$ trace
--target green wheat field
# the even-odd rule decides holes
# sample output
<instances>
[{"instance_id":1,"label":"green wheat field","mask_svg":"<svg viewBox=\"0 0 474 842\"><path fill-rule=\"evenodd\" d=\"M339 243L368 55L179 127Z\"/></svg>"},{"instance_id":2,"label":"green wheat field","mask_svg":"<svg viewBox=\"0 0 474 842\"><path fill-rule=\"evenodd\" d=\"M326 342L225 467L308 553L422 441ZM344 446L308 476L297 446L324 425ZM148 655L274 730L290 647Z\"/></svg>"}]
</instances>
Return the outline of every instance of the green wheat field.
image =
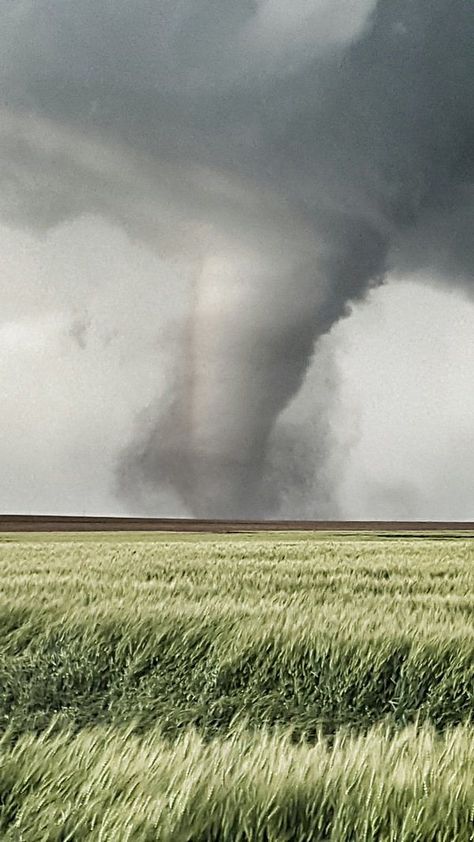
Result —
<instances>
[{"instance_id":1,"label":"green wheat field","mask_svg":"<svg viewBox=\"0 0 474 842\"><path fill-rule=\"evenodd\" d=\"M156 535L2 535L0 543L0 840L21 842L123 842L313 842L467 842L474 837L474 542L469 535L438 534L430 537L280 533L236 536Z\"/></svg>"}]
</instances>

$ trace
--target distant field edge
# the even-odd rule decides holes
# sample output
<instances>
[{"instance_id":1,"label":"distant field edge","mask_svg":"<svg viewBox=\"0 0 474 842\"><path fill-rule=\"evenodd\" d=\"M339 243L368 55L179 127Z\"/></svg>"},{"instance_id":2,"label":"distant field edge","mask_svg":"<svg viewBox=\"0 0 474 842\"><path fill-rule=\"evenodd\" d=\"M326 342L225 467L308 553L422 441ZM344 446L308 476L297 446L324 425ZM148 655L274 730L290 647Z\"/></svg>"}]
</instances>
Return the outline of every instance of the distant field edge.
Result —
<instances>
[{"instance_id":1,"label":"distant field edge","mask_svg":"<svg viewBox=\"0 0 474 842\"><path fill-rule=\"evenodd\" d=\"M275 520L256 521L246 520L221 520L174 518L159 518L45 515L0 514L0 532L87 532L116 531L125 532L138 531L209 533L243 533L269 531L297 531L401 533L465 532L470 533L474 532L474 522L456 521L399 521Z\"/></svg>"}]
</instances>

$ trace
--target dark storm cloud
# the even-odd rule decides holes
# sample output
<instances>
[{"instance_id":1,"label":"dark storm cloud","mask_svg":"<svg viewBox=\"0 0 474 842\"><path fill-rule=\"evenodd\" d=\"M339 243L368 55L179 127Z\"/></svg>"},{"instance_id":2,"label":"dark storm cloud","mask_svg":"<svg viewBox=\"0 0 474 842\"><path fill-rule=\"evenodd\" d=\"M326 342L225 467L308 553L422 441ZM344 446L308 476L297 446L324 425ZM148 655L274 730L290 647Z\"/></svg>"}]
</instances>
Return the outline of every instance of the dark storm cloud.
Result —
<instances>
[{"instance_id":1,"label":"dark storm cloud","mask_svg":"<svg viewBox=\"0 0 474 842\"><path fill-rule=\"evenodd\" d=\"M426 215L448 215L471 205L473 115L472 110L474 10L470 0L380 0L372 14L370 3L350 4L361 9L345 44L334 38L324 45L314 34L300 54L301 42L289 25L285 44L285 16L291 20L291 4L269 0L265 3L205 2L95 2L73 3L66 0L9 3L4 0L2 12L3 101L6 105L60 120L87 132L126 142L159 158L206 163L271 186L321 222L337 219L340 230L360 215L383 234L401 237ZM261 32L262 9L279 9L281 31ZM304 3L300 9L317 8L323 22L345 4ZM275 30L276 12L266 15ZM242 39L254 32L252 47Z\"/></svg>"},{"instance_id":2,"label":"dark storm cloud","mask_svg":"<svg viewBox=\"0 0 474 842\"><path fill-rule=\"evenodd\" d=\"M279 415L301 385L316 341L372 286L381 282L387 270L423 269L467 288L472 282L474 4L468 0L387 0L355 3L302 0L161 2L21 1L2 4L2 99L5 112L4 128L0 130L2 211L7 222L44 228L76 214L101 213L166 253L183 254L194 263L197 297L167 413L160 414L139 434L140 470L148 484L170 482L192 511L238 514L257 507L270 439Z\"/></svg>"}]
</instances>

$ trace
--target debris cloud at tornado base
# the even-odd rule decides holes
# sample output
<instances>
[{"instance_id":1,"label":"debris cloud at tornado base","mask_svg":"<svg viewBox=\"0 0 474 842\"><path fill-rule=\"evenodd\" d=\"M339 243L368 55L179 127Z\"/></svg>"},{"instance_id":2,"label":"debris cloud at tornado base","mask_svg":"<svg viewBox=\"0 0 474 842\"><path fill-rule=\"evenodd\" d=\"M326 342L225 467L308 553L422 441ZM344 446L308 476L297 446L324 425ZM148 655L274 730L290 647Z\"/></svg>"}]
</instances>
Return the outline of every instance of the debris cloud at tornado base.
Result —
<instances>
[{"instance_id":1,"label":"debris cloud at tornado base","mask_svg":"<svg viewBox=\"0 0 474 842\"><path fill-rule=\"evenodd\" d=\"M281 447L291 451L291 425L285 428L284 413L300 390L319 339L371 288L396 272L423 272L472 294L473 246L473 62L474 6L467 0L383 0L290 2L267 0L255 3L213 2L110 4L96 0L80 4L41 0L36 3L3 4L1 156L6 175L0 175L1 209L4 221L43 232L78 215L99 214L172 261L181 262L190 280L189 317L175 335L176 353L168 389L140 419L118 470L119 489L130 499L169 487L188 512L200 516L243 517L279 513L286 480L296 488L305 482L305 462L281 469ZM322 387L320 447L331 446L325 428L324 403L331 400L331 384Z\"/></svg>"}]
</instances>

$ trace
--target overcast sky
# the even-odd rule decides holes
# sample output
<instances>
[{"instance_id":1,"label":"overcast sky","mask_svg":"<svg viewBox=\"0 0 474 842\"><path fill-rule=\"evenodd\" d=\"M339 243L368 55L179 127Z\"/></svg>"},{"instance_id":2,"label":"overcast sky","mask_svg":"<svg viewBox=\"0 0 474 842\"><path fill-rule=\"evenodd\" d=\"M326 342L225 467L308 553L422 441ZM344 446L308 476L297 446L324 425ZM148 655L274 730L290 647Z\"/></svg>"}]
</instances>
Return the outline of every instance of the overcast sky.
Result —
<instances>
[{"instance_id":1,"label":"overcast sky","mask_svg":"<svg viewBox=\"0 0 474 842\"><path fill-rule=\"evenodd\" d=\"M474 518L473 67L474 4L467 0L260 0L238 3L229 0L121 1L0 0L0 110L0 512L431 519Z\"/></svg>"}]
</instances>

